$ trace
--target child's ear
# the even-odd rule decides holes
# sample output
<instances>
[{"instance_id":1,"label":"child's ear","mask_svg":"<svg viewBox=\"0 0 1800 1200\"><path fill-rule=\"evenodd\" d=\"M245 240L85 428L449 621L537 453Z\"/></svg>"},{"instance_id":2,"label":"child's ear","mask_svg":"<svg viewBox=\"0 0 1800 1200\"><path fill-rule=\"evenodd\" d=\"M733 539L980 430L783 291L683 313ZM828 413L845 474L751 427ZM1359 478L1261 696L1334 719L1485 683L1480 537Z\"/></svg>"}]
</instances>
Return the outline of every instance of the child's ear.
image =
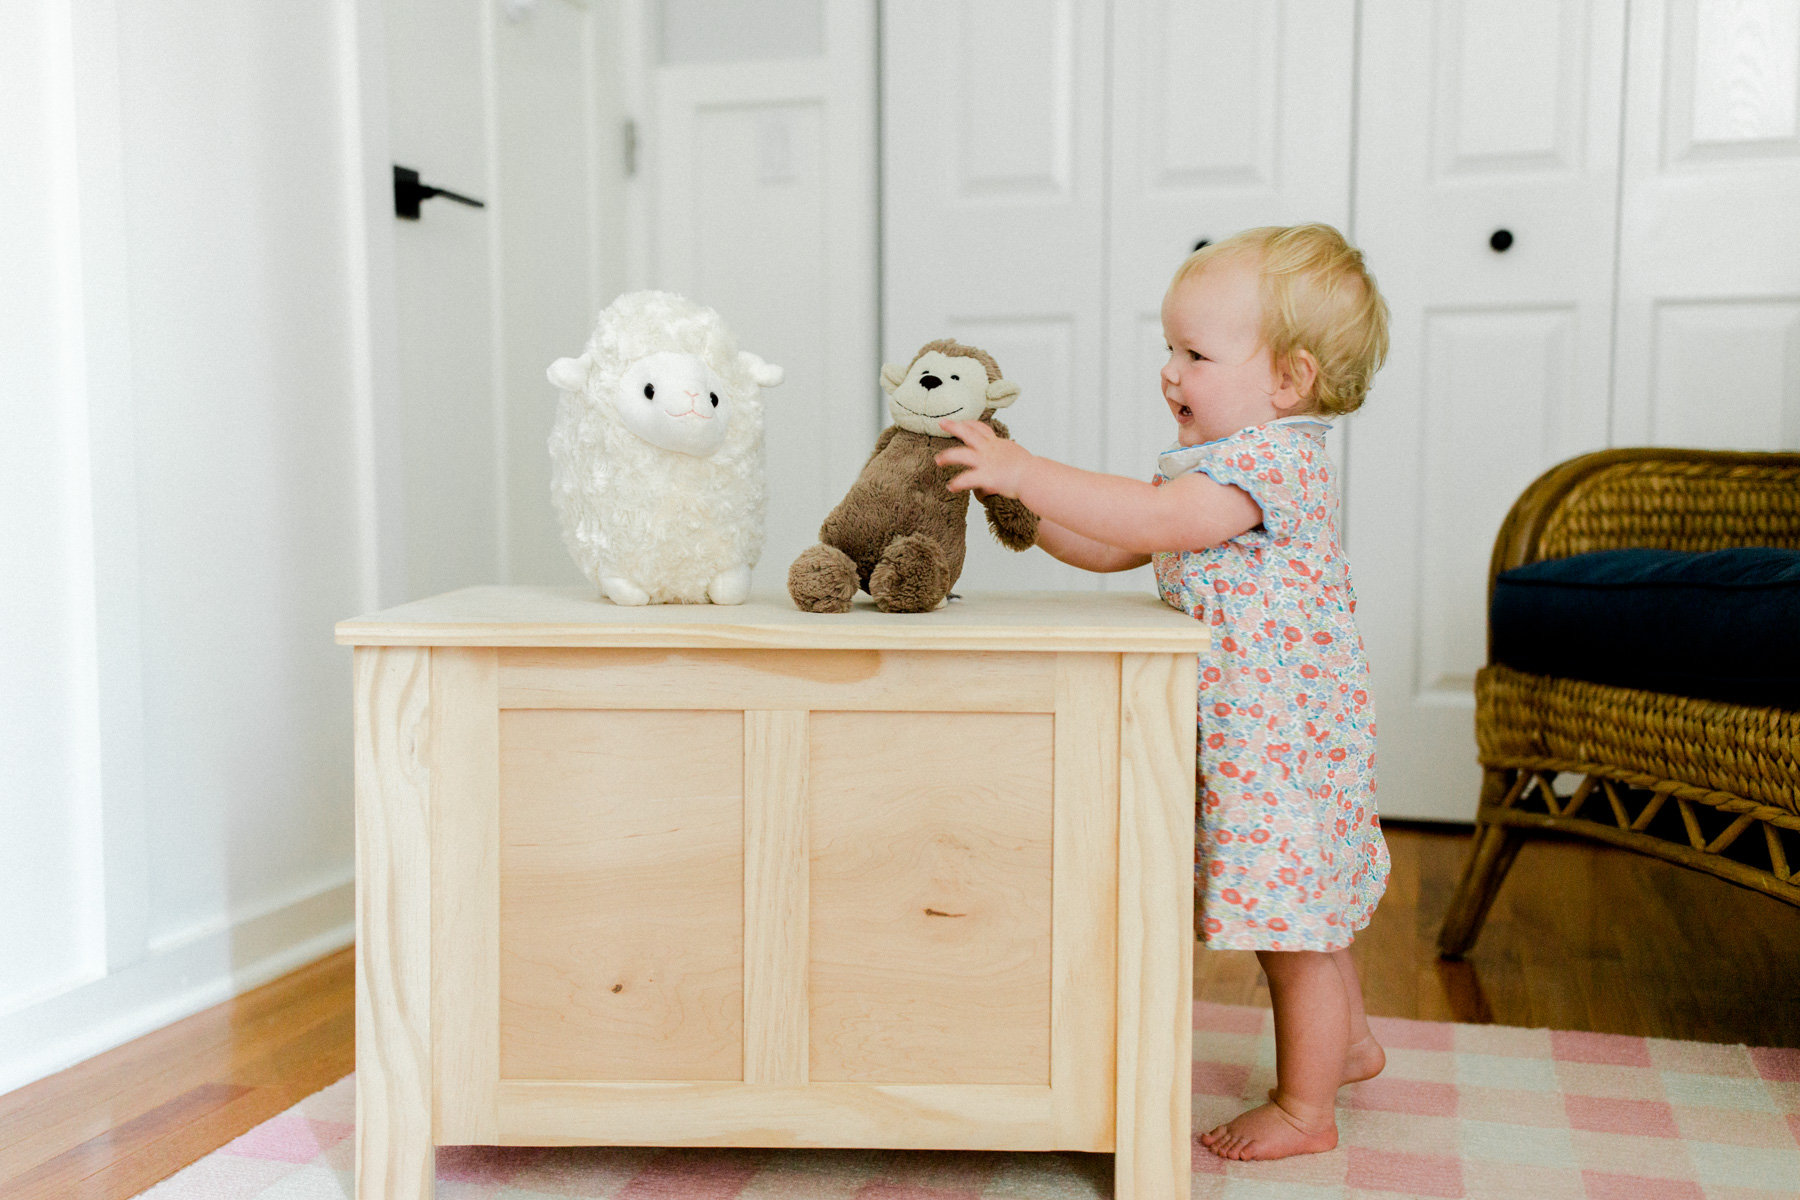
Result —
<instances>
[{"instance_id":1,"label":"child's ear","mask_svg":"<svg viewBox=\"0 0 1800 1200\"><path fill-rule=\"evenodd\" d=\"M881 371L881 383L884 393L891 395L905 379L908 368L890 364L884 364Z\"/></svg>"},{"instance_id":2,"label":"child's ear","mask_svg":"<svg viewBox=\"0 0 1800 1200\"><path fill-rule=\"evenodd\" d=\"M1297 408L1311 402L1318 379L1319 369L1316 359L1307 350L1299 349L1288 354L1280 366L1278 382L1284 391L1291 390L1296 398L1293 407Z\"/></svg>"},{"instance_id":3,"label":"child's ear","mask_svg":"<svg viewBox=\"0 0 1800 1200\"><path fill-rule=\"evenodd\" d=\"M1016 383L1003 379L989 381L986 391L986 398L990 406L997 409L1012 404L1021 390Z\"/></svg>"}]
</instances>

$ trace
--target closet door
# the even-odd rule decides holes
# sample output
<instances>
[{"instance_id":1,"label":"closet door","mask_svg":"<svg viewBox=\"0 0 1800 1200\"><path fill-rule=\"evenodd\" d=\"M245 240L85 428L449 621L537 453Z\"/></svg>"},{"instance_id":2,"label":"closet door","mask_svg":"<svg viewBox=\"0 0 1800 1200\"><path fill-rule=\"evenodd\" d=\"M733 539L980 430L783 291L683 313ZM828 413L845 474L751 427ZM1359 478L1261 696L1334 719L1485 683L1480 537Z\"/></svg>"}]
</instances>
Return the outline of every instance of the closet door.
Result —
<instances>
[{"instance_id":1,"label":"closet door","mask_svg":"<svg viewBox=\"0 0 1800 1200\"><path fill-rule=\"evenodd\" d=\"M1388 816L1464 820L1474 813L1478 783L1472 717L1472 676L1485 660L1487 566L1497 526L1521 489L1549 465L1606 444L1625 8L1622 0L1544 0L1515 4L1365 0L1362 10L1355 234L1392 309L1392 352L1363 411L1350 419L1346 535L1374 679L1380 734L1380 810Z\"/></svg>"},{"instance_id":2,"label":"closet door","mask_svg":"<svg viewBox=\"0 0 1800 1200\"><path fill-rule=\"evenodd\" d=\"M872 405L878 392L875 111L876 49L874 8L865 0L823 0L810 6L771 0L659 0L662 27L650 76L653 110L645 136L648 174L653 182L651 284L683 293L721 312L743 347L785 368L785 383L763 392L768 496L765 545L752 580L756 590L782 591L790 562L816 541L819 524L853 482L877 432Z\"/></svg>"},{"instance_id":3,"label":"closet door","mask_svg":"<svg viewBox=\"0 0 1800 1200\"><path fill-rule=\"evenodd\" d=\"M1159 305L1173 272L1196 244L1259 225L1327 222L1348 233L1355 5L1348 0L1114 0L1109 220L1105 470L1144 479L1176 435L1157 380L1166 355ZM1148 567L1107 581L1110 588L1155 588Z\"/></svg>"},{"instance_id":4,"label":"closet door","mask_svg":"<svg viewBox=\"0 0 1800 1200\"><path fill-rule=\"evenodd\" d=\"M1644 0L1631 6L1630 78L1627 87L1614 431L1616 444L1663 444L1725 449L1800 449L1800 4L1793 0Z\"/></svg>"},{"instance_id":5,"label":"closet door","mask_svg":"<svg viewBox=\"0 0 1800 1200\"><path fill-rule=\"evenodd\" d=\"M1000 417L1031 450L1094 470L1102 467L1103 215L1105 79L1105 4L1100 0L909 0L882 6L883 168L883 350L886 361L905 364L925 341L949 336L989 351L1022 394ZM995 544L978 512L970 520L967 561L957 590L1093 587L1095 577L1058 563L1039 550L1016 554Z\"/></svg>"}]
</instances>

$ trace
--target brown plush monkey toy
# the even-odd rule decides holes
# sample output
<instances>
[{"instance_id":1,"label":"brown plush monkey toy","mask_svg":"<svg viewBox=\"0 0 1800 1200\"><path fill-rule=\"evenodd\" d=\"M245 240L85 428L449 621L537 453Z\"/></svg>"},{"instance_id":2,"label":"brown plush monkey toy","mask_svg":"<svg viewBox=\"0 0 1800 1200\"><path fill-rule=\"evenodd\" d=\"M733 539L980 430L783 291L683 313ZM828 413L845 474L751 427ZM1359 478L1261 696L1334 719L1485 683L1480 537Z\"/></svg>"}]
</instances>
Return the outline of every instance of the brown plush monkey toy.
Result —
<instances>
[{"instance_id":1,"label":"brown plush monkey toy","mask_svg":"<svg viewBox=\"0 0 1800 1200\"><path fill-rule=\"evenodd\" d=\"M787 590L803 612L846 613L859 587L869 593L883 612L926 612L943 605L964 563L966 518L970 492L951 492L944 484L965 468L937 466L934 455L960 441L943 433L939 421L981 419L1003 438L1008 431L992 414L1017 399L1018 386L1003 379L998 365L987 352L946 339L925 344L906 368L885 364L880 375L894 424L882 432L856 483L820 527L820 543L803 552L790 567ZM993 494L982 499L994 537L1009 548L1020 552L1035 544L1038 517L1017 500Z\"/></svg>"}]
</instances>

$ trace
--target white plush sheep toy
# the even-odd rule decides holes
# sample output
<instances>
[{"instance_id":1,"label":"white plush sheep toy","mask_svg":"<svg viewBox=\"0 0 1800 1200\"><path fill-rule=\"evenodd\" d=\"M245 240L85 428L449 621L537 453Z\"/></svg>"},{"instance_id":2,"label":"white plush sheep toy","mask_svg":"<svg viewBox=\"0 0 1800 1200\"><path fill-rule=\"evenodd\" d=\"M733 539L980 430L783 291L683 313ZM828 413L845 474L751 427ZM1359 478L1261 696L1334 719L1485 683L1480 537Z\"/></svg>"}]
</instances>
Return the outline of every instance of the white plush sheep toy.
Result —
<instances>
[{"instance_id":1,"label":"white plush sheep toy","mask_svg":"<svg viewBox=\"0 0 1800 1200\"><path fill-rule=\"evenodd\" d=\"M563 393L551 438L552 492L567 548L587 576L613 603L744 603L764 540L763 414L758 390L781 383L785 372L738 346L717 312L669 292L642 291L621 295L602 311L583 355L556 360L546 374Z\"/></svg>"}]
</instances>

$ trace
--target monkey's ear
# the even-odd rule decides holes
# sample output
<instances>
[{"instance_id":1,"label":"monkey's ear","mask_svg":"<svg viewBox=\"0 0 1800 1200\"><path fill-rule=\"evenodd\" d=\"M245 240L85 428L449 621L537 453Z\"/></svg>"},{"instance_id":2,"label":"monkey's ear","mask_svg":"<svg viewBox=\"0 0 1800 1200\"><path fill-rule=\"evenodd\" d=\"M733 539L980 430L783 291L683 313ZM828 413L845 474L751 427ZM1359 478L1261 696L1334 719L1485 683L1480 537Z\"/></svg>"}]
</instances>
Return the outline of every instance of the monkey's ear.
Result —
<instances>
[{"instance_id":1,"label":"monkey's ear","mask_svg":"<svg viewBox=\"0 0 1800 1200\"><path fill-rule=\"evenodd\" d=\"M585 390L588 380L592 362L585 353L577 358L559 358L546 370L547 377L553 385L564 391L581 392Z\"/></svg>"},{"instance_id":2,"label":"monkey's ear","mask_svg":"<svg viewBox=\"0 0 1800 1200\"><path fill-rule=\"evenodd\" d=\"M881 383L884 393L891 395L905 379L908 368L890 364L884 364L881 371Z\"/></svg>"},{"instance_id":3,"label":"monkey's ear","mask_svg":"<svg viewBox=\"0 0 1800 1200\"><path fill-rule=\"evenodd\" d=\"M1005 407L1015 402L1021 388L1015 383L1004 379L992 380L987 386L986 397L989 405L994 408Z\"/></svg>"}]
</instances>

